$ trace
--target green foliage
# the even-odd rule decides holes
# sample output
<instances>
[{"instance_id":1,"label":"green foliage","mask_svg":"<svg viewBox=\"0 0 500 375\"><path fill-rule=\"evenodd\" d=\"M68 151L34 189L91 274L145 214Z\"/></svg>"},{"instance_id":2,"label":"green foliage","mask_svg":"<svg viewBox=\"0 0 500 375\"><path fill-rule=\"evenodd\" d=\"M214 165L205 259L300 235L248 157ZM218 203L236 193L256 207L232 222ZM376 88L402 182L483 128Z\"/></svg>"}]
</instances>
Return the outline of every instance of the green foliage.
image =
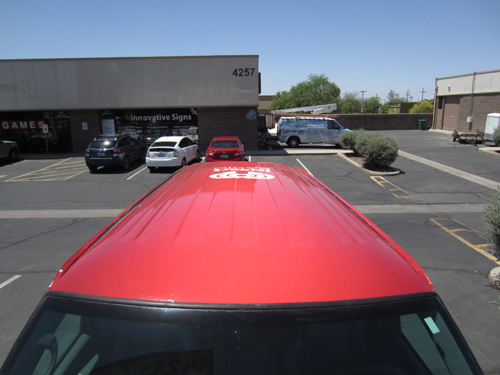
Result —
<instances>
[{"instance_id":1,"label":"green foliage","mask_svg":"<svg viewBox=\"0 0 500 375\"><path fill-rule=\"evenodd\" d=\"M334 83L329 81L329 79L324 75L315 75L311 74L306 81L301 82L291 88L290 91L281 91L277 93L269 108L271 110L309 106L332 103L336 102L340 94L340 88Z\"/></svg>"},{"instance_id":2,"label":"green foliage","mask_svg":"<svg viewBox=\"0 0 500 375\"><path fill-rule=\"evenodd\" d=\"M352 150L356 156L360 156L364 158L367 165L374 167L387 167L395 161L398 155L399 145L395 138L390 135L379 133L373 133L362 130L357 130L350 132L345 132L342 134L339 142L342 148Z\"/></svg>"},{"instance_id":3,"label":"green foliage","mask_svg":"<svg viewBox=\"0 0 500 375\"><path fill-rule=\"evenodd\" d=\"M360 130L356 130L348 132L343 132L340 138L339 143L342 148L352 150L356 156L361 156L359 152L359 147L363 145L364 141L367 136L367 132L362 129L358 129Z\"/></svg>"},{"instance_id":4,"label":"green foliage","mask_svg":"<svg viewBox=\"0 0 500 375\"><path fill-rule=\"evenodd\" d=\"M353 147L353 151L356 156L360 156L364 158L364 153L367 143L369 139L372 135L374 133L368 133L367 131L363 130L357 130L356 133L355 139L355 143Z\"/></svg>"},{"instance_id":5,"label":"green foliage","mask_svg":"<svg viewBox=\"0 0 500 375\"><path fill-rule=\"evenodd\" d=\"M350 113L359 113L361 110L361 100L358 92L347 92L343 94L343 98L338 98L337 103L337 113L349 114Z\"/></svg>"},{"instance_id":6,"label":"green foliage","mask_svg":"<svg viewBox=\"0 0 500 375\"><path fill-rule=\"evenodd\" d=\"M363 102L363 112L366 113L376 113L380 111L382 107L382 105L379 96L374 96L376 97L365 98Z\"/></svg>"},{"instance_id":7,"label":"green foliage","mask_svg":"<svg viewBox=\"0 0 500 375\"><path fill-rule=\"evenodd\" d=\"M429 101L428 100L424 100L415 104L409 111L409 113L433 113L434 108L433 104Z\"/></svg>"},{"instance_id":8,"label":"green foliage","mask_svg":"<svg viewBox=\"0 0 500 375\"><path fill-rule=\"evenodd\" d=\"M351 131L349 132L344 132L342 133L339 141L339 145L344 149L351 150L353 150L355 144L356 132L358 131Z\"/></svg>"},{"instance_id":9,"label":"green foliage","mask_svg":"<svg viewBox=\"0 0 500 375\"><path fill-rule=\"evenodd\" d=\"M344 93L343 97L337 100L337 107L338 105L337 113L347 114L354 113L361 113L362 107L364 113L375 113L379 112L382 106L380 100L378 96L368 98L364 98L363 102L358 92L348 92Z\"/></svg>"},{"instance_id":10,"label":"green foliage","mask_svg":"<svg viewBox=\"0 0 500 375\"><path fill-rule=\"evenodd\" d=\"M493 140L495 144L495 146L500 146L500 126L496 128L493 134Z\"/></svg>"},{"instance_id":11,"label":"green foliage","mask_svg":"<svg viewBox=\"0 0 500 375\"><path fill-rule=\"evenodd\" d=\"M490 201L484 205L484 212L483 217L486 223L487 231L486 238L493 243L495 247L495 251L494 255L498 257L500 256L500 188L495 192L490 195Z\"/></svg>"},{"instance_id":12,"label":"green foliage","mask_svg":"<svg viewBox=\"0 0 500 375\"><path fill-rule=\"evenodd\" d=\"M386 167L393 163L397 159L399 145L395 138L389 135L378 133L373 133L363 141L360 152L361 156L365 159L366 164L375 167Z\"/></svg>"}]
</instances>

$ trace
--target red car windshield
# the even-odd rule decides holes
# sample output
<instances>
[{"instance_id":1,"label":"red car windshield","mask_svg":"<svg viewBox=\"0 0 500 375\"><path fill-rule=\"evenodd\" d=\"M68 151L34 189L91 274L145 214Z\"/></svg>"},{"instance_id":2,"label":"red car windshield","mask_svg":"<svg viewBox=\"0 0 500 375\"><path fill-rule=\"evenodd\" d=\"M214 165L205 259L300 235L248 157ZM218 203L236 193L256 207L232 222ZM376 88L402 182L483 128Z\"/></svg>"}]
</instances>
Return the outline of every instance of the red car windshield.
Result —
<instances>
[{"instance_id":1,"label":"red car windshield","mask_svg":"<svg viewBox=\"0 0 500 375\"><path fill-rule=\"evenodd\" d=\"M239 148L239 145L237 141L235 140L221 140L217 141L213 141L210 147L210 148L215 149L232 149Z\"/></svg>"},{"instance_id":2,"label":"red car windshield","mask_svg":"<svg viewBox=\"0 0 500 375\"><path fill-rule=\"evenodd\" d=\"M323 305L246 308L213 307L175 308L153 304L146 306L76 300L71 298L47 297L25 333L7 360L0 374L142 374L146 373L246 375L363 374L477 374L481 372L437 297L431 293L414 297L400 297L392 300L382 299L328 306Z\"/></svg>"}]
</instances>

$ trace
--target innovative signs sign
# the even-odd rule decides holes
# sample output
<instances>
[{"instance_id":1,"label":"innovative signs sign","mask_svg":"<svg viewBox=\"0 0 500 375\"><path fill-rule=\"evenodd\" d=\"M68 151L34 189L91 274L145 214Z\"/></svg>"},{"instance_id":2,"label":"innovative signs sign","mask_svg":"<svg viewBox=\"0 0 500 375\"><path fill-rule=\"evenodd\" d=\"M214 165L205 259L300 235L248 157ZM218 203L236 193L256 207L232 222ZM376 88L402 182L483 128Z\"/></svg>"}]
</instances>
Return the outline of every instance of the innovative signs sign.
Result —
<instances>
[{"instance_id":1,"label":"innovative signs sign","mask_svg":"<svg viewBox=\"0 0 500 375\"><path fill-rule=\"evenodd\" d=\"M159 122L165 122L184 123L186 122L191 123L197 116L195 112L189 113L184 112L180 113L176 112L170 113L150 113L146 114L142 113L137 114L132 111L127 111L123 114L126 121L133 122L148 122L152 123Z\"/></svg>"}]
</instances>

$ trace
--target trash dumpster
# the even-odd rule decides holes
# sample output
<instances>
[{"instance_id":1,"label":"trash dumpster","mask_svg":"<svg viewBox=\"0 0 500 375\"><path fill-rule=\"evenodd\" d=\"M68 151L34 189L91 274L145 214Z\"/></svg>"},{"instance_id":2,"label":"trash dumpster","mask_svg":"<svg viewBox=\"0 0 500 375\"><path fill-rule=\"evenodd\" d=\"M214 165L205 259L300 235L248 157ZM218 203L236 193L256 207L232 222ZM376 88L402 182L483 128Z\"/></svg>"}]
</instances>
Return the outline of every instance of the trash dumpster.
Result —
<instances>
[{"instance_id":1,"label":"trash dumpster","mask_svg":"<svg viewBox=\"0 0 500 375\"><path fill-rule=\"evenodd\" d=\"M427 130L427 120L425 119L421 119L419 120L418 121L418 129L421 130Z\"/></svg>"}]
</instances>

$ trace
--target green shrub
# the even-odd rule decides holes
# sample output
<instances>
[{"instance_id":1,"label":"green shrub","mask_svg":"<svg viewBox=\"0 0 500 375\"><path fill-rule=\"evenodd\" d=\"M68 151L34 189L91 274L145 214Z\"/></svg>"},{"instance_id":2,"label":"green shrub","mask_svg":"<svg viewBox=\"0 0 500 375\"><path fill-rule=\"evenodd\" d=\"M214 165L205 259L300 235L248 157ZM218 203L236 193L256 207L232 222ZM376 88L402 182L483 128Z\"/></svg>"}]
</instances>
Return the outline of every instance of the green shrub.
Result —
<instances>
[{"instance_id":1,"label":"green shrub","mask_svg":"<svg viewBox=\"0 0 500 375\"><path fill-rule=\"evenodd\" d=\"M500 126L498 126L495 130L493 136L493 140L496 146L500 146Z\"/></svg>"},{"instance_id":2,"label":"green shrub","mask_svg":"<svg viewBox=\"0 0 500 375\"><path fill-rule=\"evenodd\" d=\"M356 144L361 156L364 158L367 165L375 167L386 167L392 164L397 159L399 146L395 138L389 135L378 133L374 133L360 141L362 142Z\"/></svg>"},{"instance_id":3,"label":"green shrub","mask_svg":"<svg viewBox=\"0 0 500 375\"><path fill-rule=\"evenodd\" d=\"M363 130L357 130L355 133L355 141L352 149L355 155L358 156L362 156L363 158L363 150L369 137L370 137L372 133L368 133L367 131Z\"/></svg>"},{"instance_id":4,"label":"green shrub","mask_svg":"<svg viewBox=\"0 0 500 375\"><path fill-rule=\"evenodd\" d=\"M355 142L356 135L356 131L350 131L348 132L343 132L341 135L339 142L340 146L344 149L353 150L353 149Z\"/></svg>"},{"instance_id":5,"label":"green shrub","mask_svg":"<svg viewBox=\"0 0 500 375\"><path fill-rule=\"evenodd\" d=\"M500 188L495 192L490 195L490 200L484 206L484 212L483 217L486 223L487 231L486 238L493 243L495 247L494 251L494 255L498 257L500 256Z\"/></svg>"}]
</instances>

